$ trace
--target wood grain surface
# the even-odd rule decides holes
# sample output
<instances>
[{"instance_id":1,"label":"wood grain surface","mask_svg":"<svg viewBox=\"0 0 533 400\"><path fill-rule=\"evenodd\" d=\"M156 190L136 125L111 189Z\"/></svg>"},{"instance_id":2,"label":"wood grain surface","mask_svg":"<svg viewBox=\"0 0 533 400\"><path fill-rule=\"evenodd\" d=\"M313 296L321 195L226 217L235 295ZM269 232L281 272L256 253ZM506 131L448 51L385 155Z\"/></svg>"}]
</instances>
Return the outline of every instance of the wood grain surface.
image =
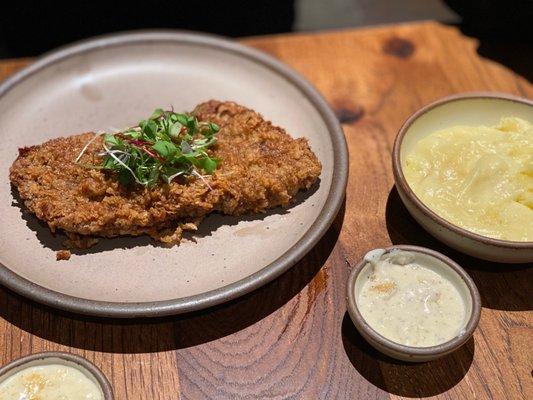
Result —
<instances>
[{"instance_id":1,"label":"wood grain surface","mask_svg":"<svg viewBox=\"0 0 533 400\"><path fill-rule=\"evenodd\" d=\"M393 185L390 152L396 132L406 118L424 104L451 93L478 90L502 91L532 98L533 86L508 68L476 54L477 40L463 36L457 29L429 22L358 30L252 38L241 41L272 54L302 73L323 93L342 121L350 152L350 176L345 204L328 234L301 262L274 282L234 302L193 314L162 319L129 321L94 319L68 314L33 303L5 289L0 289L0 365L30 353L52 350L68 351L84 356L99 366L112 382L117 399L282 399L380 399L404 397L434 397L450 399L533 399L532 302L533 270L526 265L505 266L481 261L461 255L439 244L417 225L404 208ZM483 305L480 324L473 337L464 347L443 359L419 365L400 363L377 353L357 334L345 310L345 285L350 268L370 249L393 244L418 244L445 252L467 269L480 289ZM28 63L26 59L0 62L0 80Z\"/></svg>"}]
</instances>

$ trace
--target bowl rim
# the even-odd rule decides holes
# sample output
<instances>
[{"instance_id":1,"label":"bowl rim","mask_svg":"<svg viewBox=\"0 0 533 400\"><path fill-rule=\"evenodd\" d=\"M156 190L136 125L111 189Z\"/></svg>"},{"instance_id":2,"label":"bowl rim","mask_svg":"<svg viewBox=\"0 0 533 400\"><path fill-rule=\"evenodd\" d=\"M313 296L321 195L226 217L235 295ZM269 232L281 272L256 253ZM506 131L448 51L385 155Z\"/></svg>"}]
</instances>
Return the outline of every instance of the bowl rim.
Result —
<instances>
[{"instance_id":1,"label":"bowl rim","mask_svg":"<svg viewBox=\"0 0 533 400\"><path fill-rule=\"evenodd\" d=\"M395 352L412 357L414 362L419 357L436 357L447 354L460 347L468 341L474 332L479 322L481 311L481 300L479 292L473 280L464 269L455 262L443 254L431 249L423 247L410 245L393 245L383 249L387 252L397 249L425 254L434 257L443 262L450 268L457 273L466 285L470 293L472 300L472 307L469 319L465 326L462 334L456 336L448 341L437 345L424 347L407 346L393 341L381 335L368 324L358 309L355 292L355 285L357 278L367 263L363 257L352 269L348 279L347 290L347 308L350 316L355 326L366 339L368 337L382 346ZM369 343L375 346L370 340Z\"/></svg>"},{"instance_id":2,"label":"bowl rim","mask_svg":"<svg viewBox=\"0 0 533 400\"><path fill-rule=\"evenodd\" d=\"M89 360L83 357L70 353L59 351L51 351L47 352L41 352L17 358L0 367L0 378L13 369L36 360L40 360L48 358L59 358L74 363L88 371L95 379L103 392L103 400L114 400L114 396L111 384L107 378L101 370Z\"/></svg>"},{"instance_id":3,"label":"bowl rim","mask_svg":"<svg viewBox=\"0 0 533 400\"><path fill-rule=\"evenodd\" d=\"M396 184L423 214L439 225L469 239L483 243L487 245L504 248L517 249L533 249L533 241L513 241L493 238L476 233L460 227L443 218L433 211L418 198L407 182L401 165L400 152L405 135L414 122L420 117L435 108L450 102L472 99L495 99L509 101L524 104L533 107L533 101L528 99L508 94L495 92L467 92L443 97L424 106L410 116L403 124L399 130L394 143L392 155L392 166L395 182Z\"/></svg>"}]
</instances>

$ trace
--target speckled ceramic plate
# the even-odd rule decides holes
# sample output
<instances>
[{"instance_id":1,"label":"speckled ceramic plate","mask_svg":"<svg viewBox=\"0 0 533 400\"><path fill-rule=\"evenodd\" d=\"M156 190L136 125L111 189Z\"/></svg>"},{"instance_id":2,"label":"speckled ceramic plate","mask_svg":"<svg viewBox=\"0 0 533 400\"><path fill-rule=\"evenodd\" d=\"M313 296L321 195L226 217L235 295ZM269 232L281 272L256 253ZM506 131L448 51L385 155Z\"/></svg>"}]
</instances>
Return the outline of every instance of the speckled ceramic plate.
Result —
<instances>
[{"instance_id":1,"label":"speckled ceramic plate","mask_svg":"<svg viewBox=\"0 0 533 400\"><path fill-rule=\"evenodd\" d=\"M230 41L210 36L175 32L141 32L103 37L66 47L47 55L0 85L0 216L0 282L11 289L39 302L78 313L119 317L159 316L196 310L226 301L248 292L275 278L292 266L315 245L331 224L342 203L348 172L347 150L341 128L327 104L310 84L289 68L265 54ZM92 130L100 130L130 125L160 106L173 106L177 110L190 110L198 103L212 98L235 101L258 111L275 124L283 127L295 137L306 136L323 165L320 184L300 197L294 206L240 219L214 214L202 222L199 234L172 248L159 247L148 238L120 238L103 241L84 253L74 254L69 261L56 262L55 254L64 238L60 236L53 237L46 227L25 211L8 181L8 169L17 155L18 147L39 144L51 138Z\"/></svg>"}]
</instances>

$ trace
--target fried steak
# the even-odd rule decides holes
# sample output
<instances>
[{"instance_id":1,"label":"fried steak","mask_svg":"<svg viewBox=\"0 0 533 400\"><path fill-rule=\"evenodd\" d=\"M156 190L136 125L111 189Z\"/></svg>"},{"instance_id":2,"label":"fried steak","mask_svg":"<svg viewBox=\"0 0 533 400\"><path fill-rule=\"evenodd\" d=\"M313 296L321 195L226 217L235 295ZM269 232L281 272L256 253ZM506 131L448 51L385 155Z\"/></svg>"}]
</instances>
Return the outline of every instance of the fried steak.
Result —
<instances>
[{"instance_id":1,"label":"fried steak","mask_svg":"<svg viewBox=\"0 0 533 400\"><path fill-rule=\"evenodd\" d=\"M212 212L234 215L263 212L268 209L289 204L300 189L308 189L317 179L321 171L321 165L305 138L293 139L281 128L274 126L256 112L232 102L220 102L212 100L198 105L192 113L201 121L210 121L219 125L217 144L208 150L209 154L222 160L217 170L203 180L196 177L178 178L168 184L161 183L151 187L136 185L126 187L121 185L113 174L106 171L86 168L74 162L83 147L94 137L94 132L51 140L41 145L19 149L19 156L10 168L10 180L17 189L26 207L40 219L46 222L53 232L60 228L69 236L71 247L88 247L96 242L95 237L135 236L147 234L159 241L170 244L180 243L183 230L195 230L203 217ZM93 163L101 156L102 137L92 143L82 157L82 162Z\"/></svg>"}]
</instances>

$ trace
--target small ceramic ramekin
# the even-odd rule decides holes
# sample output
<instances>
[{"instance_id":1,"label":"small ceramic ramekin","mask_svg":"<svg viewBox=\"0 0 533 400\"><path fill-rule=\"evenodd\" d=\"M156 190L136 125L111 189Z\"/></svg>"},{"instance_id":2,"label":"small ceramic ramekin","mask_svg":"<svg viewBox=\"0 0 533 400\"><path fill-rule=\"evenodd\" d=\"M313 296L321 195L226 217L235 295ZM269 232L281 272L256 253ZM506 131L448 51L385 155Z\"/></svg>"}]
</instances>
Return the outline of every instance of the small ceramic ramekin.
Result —
<instances>
[{"instance_id":1,"label":"small ceramic ramekin","mask_svg":"<svg viewBox=\"0 0 533 400\"><path fill-rule=\"evenodd\" d=\"M442 357L456 350L465 344L472 335L478 324L481 311L481 301L476 285L466 272L452 260L438 252L422 247L406 245L398 245L383 249L387 252L396 249L410 252L415 254L415 260L444 275L451 281L458 290L465 304L466 316L463 328L457 336L450 340L438 345L427 347L416 347L403 345L386 338L373 329L366 321L360 313L357 303L358 289L362 283L360 278L370 265L364 259L354 266L348 279L347 292L347 308L350 316L356 328L364 339L379 351L393 358L410 362L425 362Z\"/></svg>"},{"instance_id":2,"label":"small ceramic ramekin","mask_svg":"<svg viewBox=\"0 0 533 400\"><path fill-rule=\"evenodd\" d=\"M86 359L76 355L64 352L44 352L30 355L16 359L0 368L0 383L22 370L26 368L37 366L52 364L58 364L76 368L91 380L101 389L104 400L114 400L114 397L111 385L103 373L93 364Z\"/></svg>"},{"instance_id":3,"label":"small ceramic ramekin","mask_svg":"<svg viewBox=\"0 0 533 400\"><path fill-rule=\"evenodd\" d=\"M458 125L495 125L502 117L513 116L533 121L533 101L526 99L504 94L492 93L466 93L443 98L424 107L412 115L401 127L395 141L392 156L393 172L397 190L401 199L409 212L426 231L447 245L464 253L478 258L505 263L524 263L533 262L533 242L523 242L502 240L486 237L456 226L438 215L428 207L417 197L408 184L403 172L403 168L406 157L410 153L417 142L428 135L442 129Z\"/></svg>"}]
</instances>

